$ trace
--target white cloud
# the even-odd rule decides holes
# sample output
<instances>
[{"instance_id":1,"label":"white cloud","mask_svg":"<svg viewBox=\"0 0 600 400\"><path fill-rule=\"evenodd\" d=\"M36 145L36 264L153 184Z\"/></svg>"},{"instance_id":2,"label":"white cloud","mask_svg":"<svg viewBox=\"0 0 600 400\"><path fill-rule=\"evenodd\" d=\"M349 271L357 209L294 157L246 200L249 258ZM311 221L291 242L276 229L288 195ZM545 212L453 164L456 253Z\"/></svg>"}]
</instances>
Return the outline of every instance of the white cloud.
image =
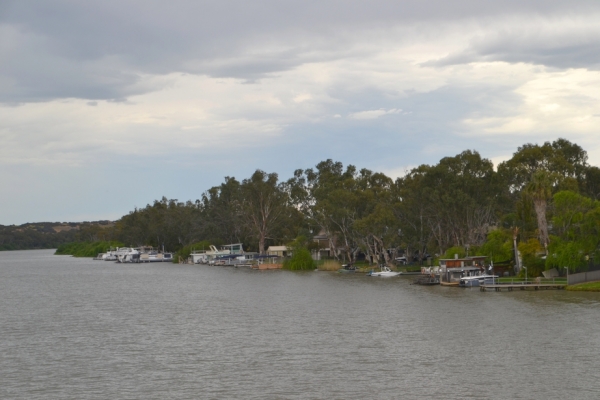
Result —
<instances>
[{"instance_id":1,"label":"white cloud","mask_svg":"<svg viewBox=\"0 0 600 400\"><path fill-rule=\"evenodd\" d=\"M390 168L389 166L382 166L375 171L379 171L383 173L387 176L394 180L398 178L404 177L410 171L419 165L410 165Z\"/></svg>"},{"instance_id":2,"label":"white cloud","mask_svg":"<svg viewBox=\"0 0 600 400\"><path fill-rule=\"evenodd\" d=\"M593 71L582 69L571 69L564 71L554 71L547 69L543 69L535 73L529 74L529 78L518 87L514 89L514 93L518 94L522 101L510 110L509 115L500 117L486 116L464 119L465 125L474 132L493 134L547 134L551 132L568 132L576 134L593 134L597 132L597 123L592 116L600 109L600 71Z\"/></svg>"},{"instance_id":3,"label":"white cloud","mask_svg":"<svg viewBox=\"0 0 600 400\"><path fill-rule=\"evenodd\" d=\"M403 111L400 109L388 109L390 110L382 109L376 110L370 110L353 113L349 114L349 118L360 120L376 119L382 116L392 114L399 114Z\"/></svg>"}]
</instances>

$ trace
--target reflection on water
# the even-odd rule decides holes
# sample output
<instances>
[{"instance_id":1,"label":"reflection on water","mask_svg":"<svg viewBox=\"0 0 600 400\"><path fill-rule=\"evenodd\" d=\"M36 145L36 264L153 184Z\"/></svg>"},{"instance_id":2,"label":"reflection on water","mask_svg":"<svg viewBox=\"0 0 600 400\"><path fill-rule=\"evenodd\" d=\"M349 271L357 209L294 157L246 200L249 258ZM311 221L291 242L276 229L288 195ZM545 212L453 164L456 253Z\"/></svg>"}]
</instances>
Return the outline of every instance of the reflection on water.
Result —
<instances>
[{"instance_id":1,"label":"reflection on water","mask_svg":"<svg viewBox=\"0 0 600 400\"><path fill-rule=\"evenodd\" d=\"M425 398L456 399L470 398L527 399L563 398L596 399L600 396L599 369L600 338L597 314L600 294L559 291L481 292L477 289L411 286L412 278L372 278L359 274L340 274L321 272L298 273L168 264L126 265L56 256L49 251L0 252L0 398L44 399L235 398L335 398L344 399L389 398L418 399Z\"/></svg>"}]
</instances>

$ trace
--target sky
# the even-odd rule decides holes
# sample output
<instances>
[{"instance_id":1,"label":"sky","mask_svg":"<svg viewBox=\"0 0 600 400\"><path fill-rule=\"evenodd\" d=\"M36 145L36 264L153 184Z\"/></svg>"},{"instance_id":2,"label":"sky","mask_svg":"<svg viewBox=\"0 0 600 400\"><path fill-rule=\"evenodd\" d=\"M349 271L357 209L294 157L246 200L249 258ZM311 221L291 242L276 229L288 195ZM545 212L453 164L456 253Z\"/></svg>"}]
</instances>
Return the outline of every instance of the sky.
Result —
<instances>
[{"instance_id":1,"label":"sky","mask_svg":"<svg viewBox=\"0 0 600 400\"><path fill-rule=\"evenodd\" d=\"M307 169L328 158L397 177L420 164L435 164L441 159L471 148L496 164L511 157L520 145L566 138L587 150L590 164L600 166L600 3L596 0L455 0L369 0L282 0L156 1L150 0L56 1L0 0L0 225L40 222L114 220L163 196L182 201L200 199L204 191L223 182L226 175L245 180L257 169L278 173L281 180L289 179L295 169Z\"/></svg>"}]
</instances>

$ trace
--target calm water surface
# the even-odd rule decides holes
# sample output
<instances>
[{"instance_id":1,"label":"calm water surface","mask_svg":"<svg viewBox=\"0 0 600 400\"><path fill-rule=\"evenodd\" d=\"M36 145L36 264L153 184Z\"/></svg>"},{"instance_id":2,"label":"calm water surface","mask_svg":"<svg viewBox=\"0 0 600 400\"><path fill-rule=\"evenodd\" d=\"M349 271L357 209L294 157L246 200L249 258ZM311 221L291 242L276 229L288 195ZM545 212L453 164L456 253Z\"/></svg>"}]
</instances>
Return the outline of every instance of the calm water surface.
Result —
<instances>
[{"instance_id":1,"label":"calm water surface","mask_svg":"<svg viewBox=\"0 0 600 400\"><path fill-rule=\"evenodd\" d=\"M411 286L411 278L370 278L360 274L262 272L230 268L169 264L125 265L52 255L52 251L0 252L0 399L361 399L374 398L389 399L596 399L600 398L600 293L574 293L563 291L482 293L475 289Z\"/></svg>"}]
</instances>

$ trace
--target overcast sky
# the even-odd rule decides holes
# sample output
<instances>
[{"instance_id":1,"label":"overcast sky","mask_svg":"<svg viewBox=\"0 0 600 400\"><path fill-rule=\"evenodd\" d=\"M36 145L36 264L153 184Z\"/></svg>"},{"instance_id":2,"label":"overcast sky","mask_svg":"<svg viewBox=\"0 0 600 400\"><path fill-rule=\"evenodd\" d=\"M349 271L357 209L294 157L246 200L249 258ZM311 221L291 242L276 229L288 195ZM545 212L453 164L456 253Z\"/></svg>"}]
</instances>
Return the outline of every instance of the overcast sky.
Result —
<instances>
[{"instance_id":1,"label":"overcast sky","mask_svg":"<svg viewBox=\"0 0 600 400\"><path fill-rule=\"evenodd\" d=\"M396 0L208 1L52 1L0 0L0 225L30 222L114 219L162 197L193 201L228 176L245 179L259 168L288 179L295 169L311 167L328 158L399 177L408 169L472 148L496 163L508 158L523 143L541 143L563 137L587 149L591 165L600 165L600 3L596 1L520 0L400 1Z\"/></svg>"}]
</instances>

